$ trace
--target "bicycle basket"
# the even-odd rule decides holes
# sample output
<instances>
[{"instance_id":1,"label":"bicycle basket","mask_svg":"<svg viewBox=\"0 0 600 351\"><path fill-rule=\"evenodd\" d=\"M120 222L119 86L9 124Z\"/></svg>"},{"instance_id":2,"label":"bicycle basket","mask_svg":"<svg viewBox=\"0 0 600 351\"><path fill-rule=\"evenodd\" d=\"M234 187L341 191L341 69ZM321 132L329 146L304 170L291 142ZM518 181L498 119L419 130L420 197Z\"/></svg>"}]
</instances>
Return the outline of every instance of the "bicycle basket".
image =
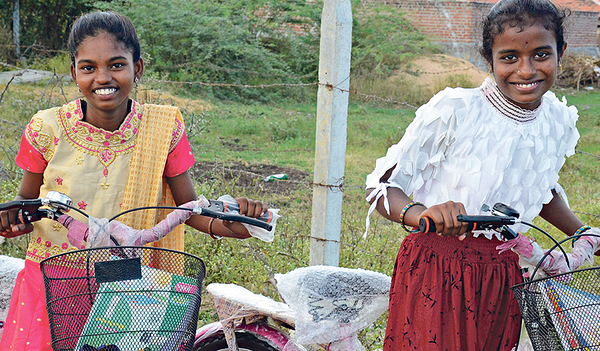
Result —
<instances>
[{"instance_id":1,"label":"bicycle basket","mask_svg":"<svg viewBox=\"0 0 600 351\"><path fill-rule=\"evenodd\" d=\"M523 319L534 349L538 351L565 350L600 350L600 267L592 267L519 284L512 287L520 307Z\"/></svg>"},{"instance_id":2,"label":"bicycle basket","mask_svg":"<svg viewBox=\"0 0 600 351\"><path fill-rule=\"evenodd\" d=\"M40 264L44 280L53 349L74 351L91 350L107 345L114 345L109 349L124 351L192 350L201 300L201 288L205 273L205 266L202 260L195 256L186 253L151 247L102 247L68 252L45 259Z\"/></svg>"}]
</instances>

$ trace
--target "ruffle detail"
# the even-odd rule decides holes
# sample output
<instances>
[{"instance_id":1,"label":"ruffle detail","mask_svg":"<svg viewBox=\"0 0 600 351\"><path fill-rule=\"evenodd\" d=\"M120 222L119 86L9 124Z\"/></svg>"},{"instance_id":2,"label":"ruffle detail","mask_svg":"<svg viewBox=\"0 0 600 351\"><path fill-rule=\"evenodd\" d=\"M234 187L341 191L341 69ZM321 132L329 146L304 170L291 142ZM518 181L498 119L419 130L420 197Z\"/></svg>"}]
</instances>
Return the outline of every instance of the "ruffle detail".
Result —
<instances>
[{"instance_id":1,"label":"ruffle detail","mask_svg":"<svg viewBox=\"0 0 600 351\"><path fill-rule=\"evenodd\" d=\"M402 140L388 149L386 156L377 160L375 170L367 176L366 187L375 189L370 195L370 199L377 199L383 196L388 207L389 203L383 189L388 186L398 187L415 200L430 206L451 200L463 203L468 214L481 214L480 208L484 204L492 205L498 201L514 207L525 221L532 221L539 213L543 205L552 199L552 189L558 188L559 172L565 161L565 157L574 154L579 135L576 126L578 115L576 107L567 107L565 98L561 102L551 91L544 94L536 119L523 122L503 115L487 100L481 89L446 88L417 110L415 119L407 128ZM525 232L529 228L523 225L516 225L512 228L517 232ZM393 169L388 180L380 179L389 169ZM488 232L474 234L482 234L489 238L494 234Z\"/></svg>"}]
</instances>

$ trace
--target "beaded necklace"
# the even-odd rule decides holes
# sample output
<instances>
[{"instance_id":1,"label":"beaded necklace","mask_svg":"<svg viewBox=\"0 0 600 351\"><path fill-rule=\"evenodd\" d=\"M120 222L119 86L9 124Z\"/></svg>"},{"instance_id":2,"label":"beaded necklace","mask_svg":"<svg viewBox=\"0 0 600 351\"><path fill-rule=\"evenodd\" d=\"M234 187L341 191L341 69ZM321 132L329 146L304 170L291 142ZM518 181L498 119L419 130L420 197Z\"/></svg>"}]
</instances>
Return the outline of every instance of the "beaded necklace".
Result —
<instances>
[{"instance_id":1,"label":"beaded necklace","mask_svg":"<svg viewBox=\"0 0 600 351\"><path fill-rule=\"evenodd\" d=\"M532 122L540 113L542 104L533 110L524 109L518 106L514 103L506 98L504 94L499 89L495 83L489 78L487 78L482 85L481 88L488 101L504 116L520 123L525 123Z\"/></svg>"}]
</instances>

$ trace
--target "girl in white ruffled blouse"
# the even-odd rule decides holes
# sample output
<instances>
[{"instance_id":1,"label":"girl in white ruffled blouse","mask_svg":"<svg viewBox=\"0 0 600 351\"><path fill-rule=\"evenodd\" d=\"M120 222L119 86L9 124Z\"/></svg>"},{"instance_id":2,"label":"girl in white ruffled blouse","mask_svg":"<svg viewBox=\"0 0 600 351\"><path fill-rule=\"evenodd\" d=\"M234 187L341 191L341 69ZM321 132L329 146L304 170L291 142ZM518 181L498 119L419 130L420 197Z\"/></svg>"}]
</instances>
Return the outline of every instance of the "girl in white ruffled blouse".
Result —
<instances>
[{"instance_id":1,"label":"girl in white ruffled blouse","mask_svg":"<svg viewBox=\"0 0 600 351\"><path fill-rule=\"evenodd\" d=\"M559 172L567 157L574 153L579 134L576 128L578 113L575 107L569 107L549 90L555 81L561 58L567 46L563 33L566 14L548 0L500 0L484 18L482 54L489 64L492 75L477 89L446 88L419 109L400 142L388 149L386 156L377 160L375 169L367 178L367 201L371 202L370 215L375 209L385 217L401 224L410 234L405 238L397 256L390 294L390 310L383 350L473 350L511 350L517 343L520 330L520 311L510 287L522 281L517 255L509 251L499 254L497 250L501 237L494 231L467 232L467 224L456 221L457 214L479 214L483 204L505 203L519 211L523 220L530 221L539 215L568 235L588 229L573 213L560 196ZM409 228L417 227L421 217L432 218L439 233L419 233ZM526 231L524 227L514 226L515 231Z\"/></svg>"}]
</instances>

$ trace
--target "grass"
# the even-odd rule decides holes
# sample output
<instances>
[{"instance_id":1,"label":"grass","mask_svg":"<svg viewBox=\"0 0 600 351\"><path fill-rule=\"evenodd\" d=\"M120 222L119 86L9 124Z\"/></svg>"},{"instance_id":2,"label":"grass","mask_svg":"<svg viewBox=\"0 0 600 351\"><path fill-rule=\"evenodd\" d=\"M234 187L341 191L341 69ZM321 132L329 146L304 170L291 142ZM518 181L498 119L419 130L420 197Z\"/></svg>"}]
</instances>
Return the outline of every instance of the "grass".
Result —
<instances>
[{"instance_id":1,"label":"grass","mask_svg":"<svg viewBox=\"0 0 600 351\"><path fill-rule=\"evenodd\" d=\"M268 164L302 170L311 175L314 162L316 110L316 104L279 103L271 105L243 105L230 103L188 100L179 98L178 103L185 115L189 136L197 162L236 162L248 164ZM208 198L215 198L223 194L260 199L281 210L282 217L277 225L276 240L270 244L254 239L244 241L228 240L213 241L209 236L189 230L186 239L186 251L203 258L207 266L206 284L213 282L236 283L256 292L277 298L277 294L269 279L274 273L282 273L307 265L309 260L312 193L309 181L304 181L290 194L268 193L257 187L243 188L217 172L210 180L195 179L196 191ZM368 205L364 200L364 178L374 167L376 158L383 156L387 148L399 139L414 115L414 109L398 109L352 98L348 111L348 138L345 165L346 172L343 203L340 266L373 270L391 275L396 254L404 234L401 228L377 215L372 215L370 232L366 239L362 238ZM571 206L586 223L600 227L600 188L599 159L600 147L600 93L596 92L560 90L557 95L566 95L570 104L575 104L580 110L579 128L582 136L577 149L586 153L579 153L568 159L561 173L561 183L567 191ZM40 99L46 85L14 85L9 87L0 106L0 122L3 131L0 141L3 153L0 157L1 165L0 201L8 201L15 195L19 185L19 172L13 163L21 132L32 114L39 108L63 103L64 97L56 91ZM369 351L381 347L387 314L383 314L374 325L363 332L361 338ZM7 240L0 246L0 253L23 258L28 240L24 237ZM210 322L218 319L208 296L203 299L199 324ZM77 94L72 86L65 86L64 90L69 99ZM535 236L542 245L548 245L541 236ZM540 221L535 222L544 228L551 229ZM169 99L163 96L159 101L168 103ZM164 86L159 89L165 93L169 88ZM559 238L563 235L550 231Z\"/></svg>"}]
</instances>

